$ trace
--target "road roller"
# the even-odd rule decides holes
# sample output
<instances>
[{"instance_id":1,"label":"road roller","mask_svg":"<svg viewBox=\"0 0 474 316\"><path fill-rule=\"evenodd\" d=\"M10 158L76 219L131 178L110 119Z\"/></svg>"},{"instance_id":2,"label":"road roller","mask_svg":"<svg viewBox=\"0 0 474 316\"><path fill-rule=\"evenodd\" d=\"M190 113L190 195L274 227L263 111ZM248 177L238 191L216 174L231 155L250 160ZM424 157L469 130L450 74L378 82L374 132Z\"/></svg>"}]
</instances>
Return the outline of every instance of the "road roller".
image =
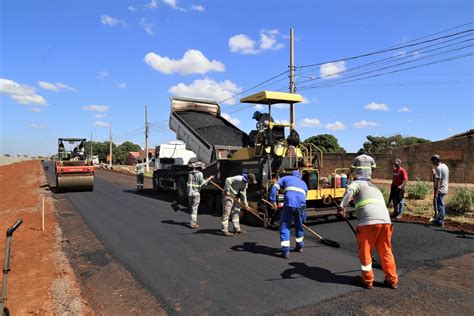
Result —
<instances>
[{"instance_id":1,"label":"road roller","mask_svg":"<svg viewBox=\"0 0 474 316\"><path fill-rule=\"evenodd\" d=\"M85 147L86 138L58 138L58 159L56 162L55 170L56 176L56 190L59 192L92 191L93 191L94 181L94 166L91 160L86 159L84 147Z\"/></svg>"}]
</instances>

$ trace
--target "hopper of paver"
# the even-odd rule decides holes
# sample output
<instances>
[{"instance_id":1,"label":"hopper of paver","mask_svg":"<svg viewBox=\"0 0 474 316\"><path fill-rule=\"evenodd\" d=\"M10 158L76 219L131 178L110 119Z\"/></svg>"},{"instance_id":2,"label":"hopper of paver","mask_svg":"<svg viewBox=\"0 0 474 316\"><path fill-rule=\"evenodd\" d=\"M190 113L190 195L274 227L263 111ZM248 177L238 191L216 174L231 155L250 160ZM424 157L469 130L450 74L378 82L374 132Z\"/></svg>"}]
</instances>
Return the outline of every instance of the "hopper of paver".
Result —
<instances>
[{"instance_id":1,"label":"hopper of paver","mask_svg":"<svg viewBox=\"0 0 474 316\"><path fill-rule=\"evenodd\" d=\"M175 132L179 140L183 141L186 145L186 149L193 151L196 155L198 160L208 164L220 159L228 158L236 150L249 145L249 138L247 134L225 119L221 114L220 107L217 102L207 100L172 97L169 125L171 130Z\"/></svg>"}]
</instances>

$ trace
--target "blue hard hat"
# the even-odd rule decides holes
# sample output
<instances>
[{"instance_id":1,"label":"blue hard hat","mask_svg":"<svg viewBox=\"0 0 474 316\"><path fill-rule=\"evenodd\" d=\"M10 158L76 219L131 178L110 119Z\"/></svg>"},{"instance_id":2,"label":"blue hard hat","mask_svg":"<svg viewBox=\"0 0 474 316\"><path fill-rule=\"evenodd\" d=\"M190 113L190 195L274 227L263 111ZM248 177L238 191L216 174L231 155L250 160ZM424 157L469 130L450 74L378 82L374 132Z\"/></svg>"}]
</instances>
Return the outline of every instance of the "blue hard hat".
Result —
<instances>
[{"instance_id":1,"label":"blue hard hat","mask_svg":"<svg viewBox=\"0 0 474 316\"><path fill-rule=\"evenodd\" d=\"M259 111L257 111L253 113L253 115L252 119L256 119L262 115L263 114Z\"/></svg>"}]
</instances>

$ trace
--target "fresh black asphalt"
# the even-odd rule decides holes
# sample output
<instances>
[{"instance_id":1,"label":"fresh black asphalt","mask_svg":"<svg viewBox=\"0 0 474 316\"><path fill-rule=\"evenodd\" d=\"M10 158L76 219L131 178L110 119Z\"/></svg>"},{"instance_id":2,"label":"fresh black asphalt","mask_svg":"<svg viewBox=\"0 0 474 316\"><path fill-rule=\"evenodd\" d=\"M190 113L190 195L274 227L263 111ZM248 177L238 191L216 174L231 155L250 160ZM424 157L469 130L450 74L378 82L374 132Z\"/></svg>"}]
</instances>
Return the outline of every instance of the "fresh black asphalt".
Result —
<instances>
[{"instance_id":1,"label":"fresh black asphalt","mask_svg":"<svg viewBox=\"0 0 474 316\"><path fill-rule=\"evenodd\" d=\"M134 177L100 171L95 176L95 187L93 192L66 193L66 196L82 216L84 220L105 246L160 302L170 314L230 314L234 315L265 314L288 311L299 307L308 306L354 291L362 290L355 284L360 269L354 237L345 222L325 222L309 225L316 231L327 238L340 242L342 247L338 249L325 246L307 235L305 253L292 253L290 261L277 257L279 244L278 232L256 227L246 227L248 234L231 238L219 236L220 218L205 214L199 216L200 231L193 231L187 227L189 216L184 207L176 213L170 208L171 194L153 192L149 189L140 194L134 191ZM439 228L407 223L395 223L393 242L394 253L400 272L425 264L433 265L438 260L474 251L474 241ZM376 269L376 280L383 281L383 272ZM403 291L403 276L399 282Z\"/></svg>"}]
</instances>

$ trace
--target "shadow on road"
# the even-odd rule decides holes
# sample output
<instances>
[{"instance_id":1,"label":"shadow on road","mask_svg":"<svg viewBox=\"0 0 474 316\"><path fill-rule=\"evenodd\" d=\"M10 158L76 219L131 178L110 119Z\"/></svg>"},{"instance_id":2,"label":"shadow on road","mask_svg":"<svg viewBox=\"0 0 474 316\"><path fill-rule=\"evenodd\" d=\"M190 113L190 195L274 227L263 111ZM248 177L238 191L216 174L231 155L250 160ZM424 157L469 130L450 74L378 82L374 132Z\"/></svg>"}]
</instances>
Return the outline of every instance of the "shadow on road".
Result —
<instances>
[{"instance_id":1,"label":"shadow on road","mask_svg":"<svg viewBox=\"0 0 474 316\"><path fill-rule=\"evenodd\" d=\"M174 198L174 194L167 194L164 192L156 192L155 190L151 189L144 189L139 191L132 189L127 189L122 191L125 193L130 193L144 197L155 199L167 202L172 202Z\"/></svg>"},{"instance_id":2,"label":"shadow on road","mask_svg":"<svg viewBox=\"0 0 474 316\"><path fill-rule=\"evenodd\" d=\"M231 248L232 251L243 252L247 252L255 254L259 254L266 255L274 257L279 257L279 252L281 251L277 248L273 248L266 246L262 245L258 245L257 242L245 242L241 245L236 245L232 247Z\"/></svg>"},{"instance_id":3,"label":"shadow on road","mask_svg":"<svg viewBox=\"0 0 474 316\"><path fill-rule=\"evenodd\" d=\"M213 235L222 236L222 233L220 229L198 229L200 230L196 230L195 234L206 234Z\"/></svg>"},{"instance_id":4,"label":"shadow on road","mask_svg":"<svg viewBox=\"0 0 474 316\"><path fill-rule=\"evenodd\" d=\"M188 228L189 229L190 227L188 222L177 222L173 220L164 220L160 222L162 223L181 226Z\"/></svg>"},{"instance_id":5,"label":"shadow on road","mask_svg":"<svg viewBox=\"0 0 474 316\"><path fill-rule=\"evenodd\" d=\"M449 234L458 235L455 237L465 239L470 239L474 240L474 234L467 232L461 229L462 230L451 230L435 229L435 231L449 233Z\"/></svg>"},{"instance_id":6,"label":"shadow on road","mask_svg":"<svg viewBox=\"0 0 474 316\"><path fill-rule=\"evenodd\" d=\"M357 276L352 276L342 275L335 273L323 268L317 267L311 267L304 263L296 262L292 262L288 264L293 267L282 272L281 275L282 279L295 279L299 278L293 276L296 275L313 280L317 282L324 283L328 283L350 285L358 286L359 284L358 279L360 278ZM273 280L265 280L267 281L282 280L280 279L275 279ZM354 271L348 271L351 272L356 272Z\"/></svg>"}]
</instances>

